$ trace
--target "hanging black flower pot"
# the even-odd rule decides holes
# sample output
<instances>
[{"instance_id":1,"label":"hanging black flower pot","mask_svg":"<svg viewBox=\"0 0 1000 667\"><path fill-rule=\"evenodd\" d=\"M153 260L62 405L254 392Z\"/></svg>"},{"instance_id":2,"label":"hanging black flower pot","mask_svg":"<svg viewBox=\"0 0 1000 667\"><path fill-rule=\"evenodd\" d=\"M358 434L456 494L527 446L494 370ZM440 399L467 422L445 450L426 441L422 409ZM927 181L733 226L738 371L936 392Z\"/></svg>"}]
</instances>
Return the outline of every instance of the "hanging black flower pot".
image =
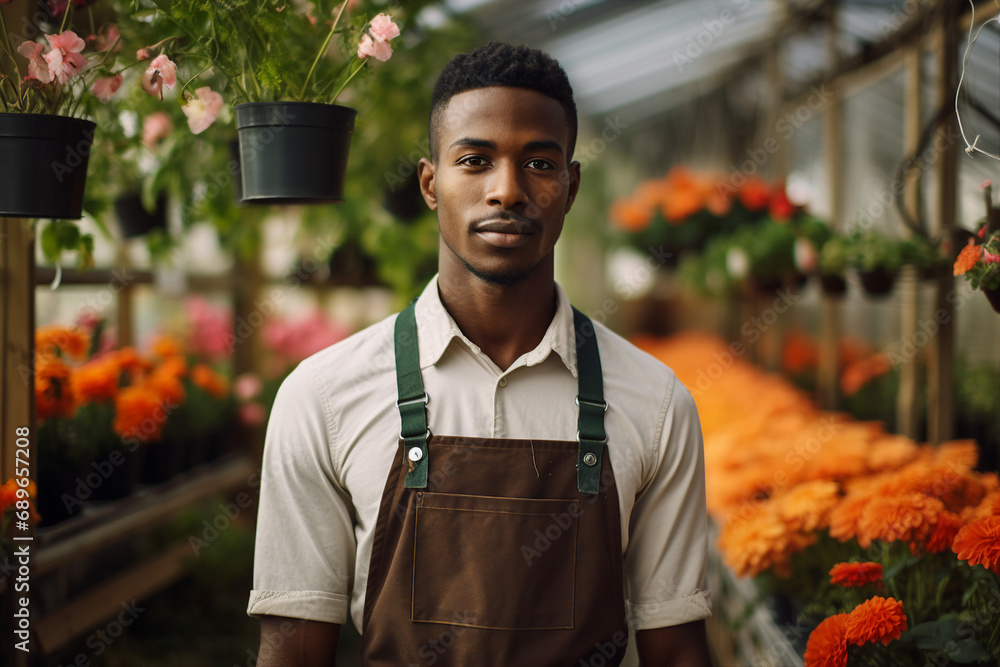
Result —
<instances>
[{"instance_id":1,"label":"hanging black flower pot","mask_svg":"<svg viewBox=\"0 0 1000 667\"><path fill-rule=\"evenodd\" d=\"M983 286L982 290L994 311L1000 315L1000 288L994 289L988 289Z\"/></svg>"},{"instance_id":2,"label":"hanging black flower pot","mask_svg":"<svg viewBox=\"0 0 1000 667\"><path fill-rule=\"evenodd\" d=\"M895 274L888 271L881 267L870 271L858 271L858 275L865 290L869 295L876 296L883 296L888 294L892 290L895 280Z\"/></svg>"},{"instance_id":3,"label":"hanging black flower pot","mask_svg":"<svg viewBox=\"0 0 1000 667\"><path fill-rule=\"evenodd\" d=\"M356 110L338 105L292 102L242 104L235 107L239 140L243 195L241 201L268 204L338 203L343 201L343 186Z\"/></svg>"},{"instance_id":4,"label":"hanging black flower pot","mask_svg":"<svg viewBox=\"0 0 1000 667\"><path fill-rule=\"evenodd\" d=\"M843 276L834 274L820 274L820 282L823 293L829 296L839 297L845 295L847 288L847 283Z\"/></svg>"},{"instance_id":5,"label":"hanging black flower pot","mask_svg":"<svg viewBox=\"0 0 1000 667\"><path fill-rule=\"evenodd\" d=\"M94 122L63 116L36 114L0 114L0 216L26 218L81 219L88 161L95 127Z\"/></svg>"},{"instance_id":6,"label":"hanging black flower pot","mask_svg":"<svg viewBox=\"0 0 1000 667\"><path fill-rule=\"evenodd\" d=\"M166 229L167 199L166 193L160 193L156 201L156 210L151 214L144 208L140 194L136 194L123 196L115 200L114 207L123 238L132 238L143 235L155 229Z\"/></svg>"},{"instance_id":7,"label":"hanging black flower pot","mask_svg":"<svg viewBox=\"0 0 1000 667\"><path fill-rule=\"evenodd\" d=\"M52 470L41 470L38 474L38 494L35 501L37 511L41 517L38 527L48 527L66 520L81 513L83 502L75 492L76 487L80 473L78 470L57 468Z\"/></svg>"}]
</instances>

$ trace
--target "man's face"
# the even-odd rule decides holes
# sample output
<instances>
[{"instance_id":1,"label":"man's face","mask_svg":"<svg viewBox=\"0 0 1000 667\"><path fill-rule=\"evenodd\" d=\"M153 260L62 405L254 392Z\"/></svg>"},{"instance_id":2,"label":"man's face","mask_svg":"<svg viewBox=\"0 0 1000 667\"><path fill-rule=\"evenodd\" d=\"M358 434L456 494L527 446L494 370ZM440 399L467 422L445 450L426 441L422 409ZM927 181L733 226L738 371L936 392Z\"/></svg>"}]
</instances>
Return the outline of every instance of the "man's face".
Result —
<instances>
[{"instance_id":1,"label":"man's face","mask_svg":"<svg viewBox=\"0 0 1000 667\"><path fill-rule=\"evenodd\" d=\"M426 203L438 213L442 245L441 265L457 262L482 279L492 283L509 284L526 278L543 260L551 261L552 251L579 187L579 164L566 162L570 131L563 108L556 100L535 91L508 87L490 87L463 92L451 98L442 113L435 139L438 157L435 164L423 159L419 168L421 187Z\"/></svg>"}]
</instances>

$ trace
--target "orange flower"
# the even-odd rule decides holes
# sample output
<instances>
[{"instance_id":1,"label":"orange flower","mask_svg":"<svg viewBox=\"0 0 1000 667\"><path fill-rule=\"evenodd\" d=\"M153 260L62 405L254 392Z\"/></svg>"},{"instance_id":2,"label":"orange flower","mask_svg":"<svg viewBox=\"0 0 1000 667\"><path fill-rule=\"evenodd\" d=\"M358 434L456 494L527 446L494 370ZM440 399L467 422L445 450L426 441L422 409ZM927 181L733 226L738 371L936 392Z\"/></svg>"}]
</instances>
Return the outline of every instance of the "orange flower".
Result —
<instances>
[{"instance_id":1,"label":"orange flower","mask_svg":"<svg viewBox=\"0 0 1000 667\"><path fill-rule=\"evenodd\" d=\"M805 667L847 667L847 641L845 637L848 614L837 614L823 620L811 633L808 640L804 657Z\"/></svg>"},{"instance_id":2,"label":"orange flower","mask_svg":"<svg viewBox=\"0 0 1000 667\"><path fill-rule=\"evenodd\" d=\"M774 512L762 509L748 519L737 519L724 527L719 536L718 544L723 553L726 562L738 576L755 576L766 570L772 569L780 576L787 576L790 572L790 556L816 542L816 533L802 533L793 530L778 516Z\"/></svg>"},{"instance_id":3,"label":"orange flower","mask_svg":"<svg viewBox=\"0 0 1000 667\"><path fill-rule=\"evenodd\" d=\"M812 338L800 332L791 332L786 335L782 356L782 367L787 373L797 374L807 370L816 368L819 357L818 346Z\"/></svg>"},{"instance_id":4,"label":"orange flower","mask_svg":"<svg viewBox=\"0 0 1000 667\"><path fill-rule=\"evenodd\" d=\"M219 398L225 397L228 392L228 385L227 381L210 367L204 364L197 364L192 368L191 375L192 382L198 387L204 390L210 394Z\"/></svg>"},{"instance_id":5,"label":"orange flower","mask_svg":"<svg viewBox=\"0 0 1000 667\"><path fill-rule=\"evenodd\" d=\"M872 562L861 562L857 563L837 563L830 570L831 583L845 587L859 587L881 581L883 574L883 565Z\"/></svg>"},{"instance_id":6,"label":"orange flower","mask_svg":"<svg viewBox=\"0 0 1000 667\"><path fill-rule=\"evenodd\" d=\"M965 525L957 533L952 544L952 549L960 560L966 561L971 565L982 565L1000 576L1000 515L992 515L983 517Z\"/></svg>"},{"instance_id":7,"label":"orange flower","mask_svg":"<svg viewBox=\"0 0 1000 667\"><path fill-rule=\"evenodd\" d=\"M4 484L0 488L0 518L2 518L6 511L18 501L17 492L21 487L15 478L11 478ZM36 497L36 488L33 481L29 481L26 488L29 500ZM31 517L37 522L41 517L37 513L35 509L33 499L29 503L29 509Z\"/></svg>"},{"instance_id":8,"label":"orange flower","mask_svg":"<svg viewBox=\"0 0 1000 667\"><path fill-rule=\"evenodd\" d=\"M95 360L83 364L72 373L71 382L73 393L79 405L84 405L89 403L102 402L111 400L117 392L121 370L115 358L106 355Z\"/></svg>"},{"instance_id":9,"label":"orange flower","mask_svg":"<svg viewBox=\"0 0 1000 667\"><path fill-rule=\"evenodd\" d=\"M161 436L166 414L158 398L157 394L148 387L143 385L135 385L123 388L115 397L115 415L113 423L113 428L118 435L136 437L148 442L158 440Z\"/></svg>"},{"instance_id":10,"label":"orange flower","mask_svg":"<svg viewBox=\"0 0 1000 667\"><path fill-rule=\"evenodd\" d=\"M838 504L840 497L838 483L826 480L815 480L799 484L780 496L775 496L774 501L778 505L777 510L779 514L793 529L807 532L824 528L828 525L830 512Z\"/></svg>"},{"instance_id":11,"label":"orange flower","mask_svg":"<svg viewBox=\"0 0 1000 667\"><path fill-rule=\"evenodd\" d=\"M751 211L760 211L768 207L770 200L770 188L765 180L755 177L749 177L742 187L738 190L738 195L741 202L745 208Z\"/></svg>"},{"instance_id":12,"label":"orange flower","mask_svg":"<svg viewBox=\"0 0 1000 667\"><path fill-rule=\"evenodd\" d=\"M884 645L895 639L899 639L902 632L907 629L907 620L903 607L903 603L892 598L885 598L876 596L860 604L848 615L844 637L849 642L859 646L866 643L879 641Z\"/></svg>"},{"instance_id":13,"label":"orange flower","mask_svg":"<svg viewBox=\"0 0 1000 667\"><path fill-rule=\"evenodd\" d=\"M37 419L42 420L58 417L72 417L75 407L71 381L71 370L62 359L54 356L36 356L35 375L35 394Z\"/></svg>"},{"instance_id":14,"label":"orange flower","mask_svg":"<svg viewBox=\"0 0 1000 667\"><path fill-rule=\"evenodd\" d=\"M169 334L162 334L156 338L152 346L152 352L157 356L165 359L174 356L184 355L183 346L179 339Z\"/></svg>"},{"instance_id":15,"label":"orange flower","mask_svg":"<svg viewBox=\"0 0 1000 667\"><path fill-rule=\"evenodd\" d=\"M874 540L881 540L887 543L899 540L910 542L922 542L929 536L937 522L939 514L946 510L940 499L917 493L911 493L899 496L882 496L873 498L861 513L857 538L860 545L864 548L869 547Z\"/></svg>"},{"instance_id":16,"label":"orange flower","mask_svg":"<svg viewBox=\"0 0 1000 667\"><path fill-rule=\"evenodd\" d=\"M946 511L941 513L934 527L933 531L922 546L925 551L929 553L940 553L950 549L954 539L958 532L964 524L960 516L950 511Z\"/></svg>"},{"instance_id":17,"label":"orange flower","mask_svg":"<svg viewBox=\"0 0 1000 667\"><path fill-rule=\"evenodd\" d=\"M148 390L157 396L159 402L171 408L175 408L183 404L186 399L187 395L184 385L175 375L167 372L160 372L159 368L147 377L144 383Z\"/></svg>"},{"instance_id":18,"label":"orange flower","mask_svg":"<svg viewBox=\"0 0 1000 667\"><path fill-rule=\"evenodd\" d=\"M149 370L152 366L150 362L142 358L134 347L130 346L126 346L108 353L107 357L112 357L122 370L126 370L135 375L135 374Z\"/></svg>"},{"instance_id":19,"label":"orange flower","mask_svg":"<svg viewBox=\"0 0 1000 667\"><path fill-rule=\"evenodd\" d=\"M887 355L881 353L877 353L866 358L850 363L843 369L840 379L841 389L846 396L851 396L875 378L885 374L890 371L892 367Z\"/></svg>"},{"instance_id":20,"label":"orange flower","mask_svg":"<svg viewBox=\"0 0 1000 667\"><path fill-rule=\"evenodd\" d=\"M652 219L652 211L649 207L643 206L628 198L619 198L611 205L610 212L611 219L616 226L629 232L639 232L649 227Z\"/></svg>"},{"instance_id":21,"label":"orange flower","mask_svg":"<svg viewBox=\"0 0 1000 667\"><path fill-rule=\"evenodd\" d=\"M983 250L982 246L974 244L974 239L969 238L967 245L962 250L954 263L953 270L953 275L957 276L964 274L975 266L981 257Z\"/></svg>"},{"instance_id":22,"label":"orange flower","mask_svg":"<svg viewBox=\"0 0 1000 667\"><path fill-rule=\"evenodd\" d=\"M56 325L50 325L38 328L35 333L35 340L36 354L43 355L54 355L58 349L67 357L74 359L84 359L90 347L90 336L81 329L74 327L67 327Z\"/></svg>"},{"instance_id":23,"label":"orange flower","mask_svg":"<svg viewBox=\"0 0 1000 667\"><path fill-rule=\"evenodd\" d=\"M783 184L776 184L772 190L769 205L769 213L770 217L779 222L786 222L793 216L796 210L796 206L791 202L787 196L785 188Z\"/></svg>"}]
</instances>

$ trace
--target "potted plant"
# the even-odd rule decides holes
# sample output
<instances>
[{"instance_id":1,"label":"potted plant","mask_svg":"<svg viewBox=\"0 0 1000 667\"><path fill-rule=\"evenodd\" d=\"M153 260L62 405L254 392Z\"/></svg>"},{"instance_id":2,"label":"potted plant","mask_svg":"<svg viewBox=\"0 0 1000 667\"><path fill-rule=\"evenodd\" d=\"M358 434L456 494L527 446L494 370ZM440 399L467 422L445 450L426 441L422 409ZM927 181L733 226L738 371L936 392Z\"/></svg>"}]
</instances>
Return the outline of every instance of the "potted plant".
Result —
<instances>
[{"instance_id":1,"label":"potted plant","mask_svg":"<svg viewBox=\"0 0 1000 667\"><path fill-rule=\"evenodd\" d=\"M849 245L845 237L837 235L827 240L821 248L819 258L819 274L822 291L829 296L837 297L841 296L846 292L847 286L845 274L848 265L849 251Z\"/></svg>"},{"instance_id":2,"label":"potted plant","mask_svg":"<svg viewBox=\"0 0 1000 667\"><path fill-rule=\"evenodd\" d=\"M795 236L790 226L785 223L769 221L758 226L745 228L731 237L731 245L727 254L727 272L734 281L744 281L755 293L766 296L775 292L781 288L795 283L797 275L794 256Z\"/></svg>"},{"instance_id":3,"label":"potted plant","mask_svg":"<svg viewBox=\"0 0 1000 667\"><path fill-rule=\"evenodd\" d=\"M86 118L95 100L106 101L122 83L121 69L113 73L114 52L120 48L117 30L113 24L107 24L86 40L71 29L75 2L64 7L60 18L39 11L32 17L22 34L45 35L39 39L23 39L18 43L16 33L9 31L3 13L29 9L6 2L0 14L0 171L0 216L30 218L77 219L81 217L88 159L96 125ZM72 249L81 248L86 241L78 235L59 234L57 240L77 243Z\"/></svg>"},{"instance_id":4,"label":"potted plant","mask_svg":"<svg viewBox=\"0 0 1000 667\"><path fill-rule=\"evenodd\" d=\"M233 4L179 0L131 0L132 11L148 13L152 6L152 20L168 21L180 31L170 45L176 58L190 58L225 75L235 108L240 147L243 201L262 203L307 203L343 201L342 187L356 110L335 104L337 97L373 56L385 62L393 52L388 42L400 34L398 26L384 13L368 21L365 16L343 21L348 2L315 1L307 11L281 0ZM328 71L326 53L334 40L349 56L333 71ZM199 88L197 100L184 100L196 106L203 103Z\"/></svg>"},{"instance_id":5,"label":"potted plant","mask_svg":"<svg viewBox=\"0 0 1000 667\"><path fill-rule=\"evenodd\" d=\"M926 238L917 236L901 241L899 245L903 265L912 266L916 269L918 275L921 279L928 280L936 279L949 265L948 259L941 251L939 245L932 243Z\"/></svg>"},{"instance_id":6,"label":"potted plant","mask_svg":"<svg viewBox=\"0 0 1000 667\"><path fill-rule=\"evenodd\" d=\"M884 236L872 230L853 234L849 238L850 246L849 262L856 270L866 292L873 296L883 296L891 292L897 274L902 262L902 252L899 242Z\"/></svg>"},{"instance_id":7,"label":"potted plant","mask_svg":"<svg viewBox=\"0 0 1000 667\"><path fill-rule=\"evenodd\" d=\"M982 243L976 243L975 238L970 238L956 259L953 270L954 275L964 275L973 289L981 289L995 312L1000 313L1000 209L993 206L991 197L992 189L991 183L987 181L984 185L984 195L987 211L987 215L977 234Z\"/></svg>"}]
</instances>

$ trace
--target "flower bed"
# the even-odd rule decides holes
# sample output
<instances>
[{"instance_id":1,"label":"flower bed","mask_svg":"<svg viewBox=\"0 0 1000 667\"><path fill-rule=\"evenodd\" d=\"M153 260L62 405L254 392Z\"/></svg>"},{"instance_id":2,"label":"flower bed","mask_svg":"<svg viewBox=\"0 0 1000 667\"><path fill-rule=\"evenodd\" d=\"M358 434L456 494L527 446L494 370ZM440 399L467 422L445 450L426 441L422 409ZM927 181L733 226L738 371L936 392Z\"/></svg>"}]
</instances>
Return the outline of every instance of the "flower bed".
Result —
<instances>
[{"instance_id":1,"label":"flower bed","mask_svg":"<svg viewBox=\"0 0 1000 667\"><path fill-rule=\"evenodd\" d=\"M994 472L976 472L978 449L973 441L956 441L934 447L886 432L880 423L855 421L843 414L819 411L806 396L781 377L767 374L742 360L722 341L708 335L688 334L666 340L642 339L634 342L672 367L694 394L704 431L708 508L719 533L717 545L725 563L736 575L754 577L762 590L781 594L790 599L795 619L815 627L805 652L806 665L935 664L941 659L962 664L997 664L1000 646L1000 481Z\"/></svg>"}]
</instances>

